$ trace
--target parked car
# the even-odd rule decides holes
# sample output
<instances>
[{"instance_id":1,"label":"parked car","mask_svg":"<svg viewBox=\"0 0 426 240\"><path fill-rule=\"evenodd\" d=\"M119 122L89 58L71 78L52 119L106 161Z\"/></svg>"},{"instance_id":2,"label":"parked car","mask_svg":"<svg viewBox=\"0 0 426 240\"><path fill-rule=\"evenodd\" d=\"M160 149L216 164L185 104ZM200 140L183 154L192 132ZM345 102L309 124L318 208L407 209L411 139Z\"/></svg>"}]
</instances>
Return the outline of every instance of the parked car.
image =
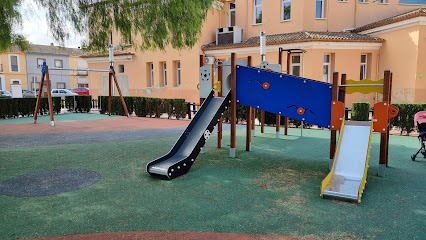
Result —
<instances>
[{"instance_id":1,"label":"parked car","mask_svg":"<svg viewBox=\"0 0 426 240\"><path fill-rule=\"evenodd\" d=\"M37 96L38 94L37 92L36 95L33 91L27 90L22 90L22 94L23 98L33 98Z\"/></svg>"},{"instance_id":2,"label":"parked car","mask_svg":"<svg viewBox=\"0 0 426 240\"><path fill-rule=\"evenodd\" d=\"M51 96L54 97L62 97L64 98L66 96L77 96L78 94L65 89L53 89L51 92Z\"/></svg>"},{"instance_id":3,"label":"parked car","mask_svg":"<svg viewBox=\"0 0 426 240\"><path fill-rule=\"evenodd\" d=\"M12 98L12 95L10 91L2 90L0 90L0 96L11 98Z\"/></svg>"},{"instance_id":4,"label":"parked car","mask_svg":"<svg viewBox=\"0 0 426 240\"><path fill-rule=\"evenodd\" d=\"M89 94L89 90L88 88L80 87L82 88L77 88L71 89L71 92L76 93L79 95L91 95Z\"/></svg>"}]
</instances>

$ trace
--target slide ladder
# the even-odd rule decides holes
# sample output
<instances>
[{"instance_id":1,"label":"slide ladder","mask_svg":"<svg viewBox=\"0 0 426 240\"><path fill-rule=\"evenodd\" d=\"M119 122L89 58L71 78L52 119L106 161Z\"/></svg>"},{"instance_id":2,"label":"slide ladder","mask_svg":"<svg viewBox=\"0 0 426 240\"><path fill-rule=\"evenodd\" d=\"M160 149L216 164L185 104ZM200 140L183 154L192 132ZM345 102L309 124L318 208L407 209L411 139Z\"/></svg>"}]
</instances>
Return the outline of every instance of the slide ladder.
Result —
<instances>
[{"instance_id":1,"label":"slide ladder","mask_svg":"<svg viewBox=\"0 0 426 240\"><path fill-rule=\"evenodd\" d=\"M323 181L321 187L321 197L326 198L331 198L349 201L354 201L360 204L363 191L365 187L371 143L373 128L372 122L364 121L350 121L344 120L341 127L339 139L335 154L334 161L331 171Z\"/></svg>"}]
</instances>

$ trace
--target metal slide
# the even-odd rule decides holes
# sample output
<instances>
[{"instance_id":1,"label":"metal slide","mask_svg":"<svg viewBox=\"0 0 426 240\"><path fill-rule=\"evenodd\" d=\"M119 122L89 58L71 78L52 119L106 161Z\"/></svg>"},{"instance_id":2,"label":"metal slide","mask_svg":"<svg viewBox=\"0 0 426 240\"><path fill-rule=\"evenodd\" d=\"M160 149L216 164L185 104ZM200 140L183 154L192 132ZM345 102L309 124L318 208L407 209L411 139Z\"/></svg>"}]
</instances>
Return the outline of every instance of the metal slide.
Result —
<instances>
[{"instance_id":1,"label":"metal slide","mask_svg":"<svg viewBox=\"0 0 426 240\"><path fill-rule=\"evenodd\" d=\"M371 139L373 130L372 127L372 122L358 121L343 121L332 169L325 179L323 180L321 188L321 197L339 199L341 200L361 202L361 198L366 182L368 163L370 153Z\"/></svg>"},{"instance_id":2,"label":"metal slide","mask_svg":"<svg viewBox=\"0 0 426 240\"><path fill-rule=\"evenodd\" d=\"M169 153L147 164L147 172L152 175L167 177L167 178L172 179L187 173L210 135L222 114L229 104L231 95L230 90L225 97L214 97L214 91L212 90L208 98L203 103L200 109Z\"/></svg>"}]
</instances>

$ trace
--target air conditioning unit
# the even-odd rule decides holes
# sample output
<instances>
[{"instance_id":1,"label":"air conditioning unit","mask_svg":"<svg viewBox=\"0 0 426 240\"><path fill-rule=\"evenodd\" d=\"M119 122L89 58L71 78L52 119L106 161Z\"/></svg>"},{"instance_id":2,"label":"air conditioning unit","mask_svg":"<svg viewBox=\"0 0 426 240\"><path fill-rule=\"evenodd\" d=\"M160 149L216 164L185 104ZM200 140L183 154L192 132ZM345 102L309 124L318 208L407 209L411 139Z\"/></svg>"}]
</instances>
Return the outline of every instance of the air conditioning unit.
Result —
<instances>
[{"instance_id":1,"label":"air conditioning unit","mask_svg":"<svg viewBox=\"0 0 426 240\"><path fill-rule=\"evenodd\" d=\"M216 59L214 58L216 57L206 57L205 59L205 63L206 65L210 65L214 64Z\"/></svg>"},{"instance_id":2,"label":"air conditioning unit","mask_svg":"<svg viewBox=\"0 0 426 240\"><path fill-rule=\"evenodd\" d=\"M216 45L226 44L230 44L241 43L242 39L242 29L238 27L234 26L230 27L220 28L216 29Z\"/></svg>"}]
</instances>

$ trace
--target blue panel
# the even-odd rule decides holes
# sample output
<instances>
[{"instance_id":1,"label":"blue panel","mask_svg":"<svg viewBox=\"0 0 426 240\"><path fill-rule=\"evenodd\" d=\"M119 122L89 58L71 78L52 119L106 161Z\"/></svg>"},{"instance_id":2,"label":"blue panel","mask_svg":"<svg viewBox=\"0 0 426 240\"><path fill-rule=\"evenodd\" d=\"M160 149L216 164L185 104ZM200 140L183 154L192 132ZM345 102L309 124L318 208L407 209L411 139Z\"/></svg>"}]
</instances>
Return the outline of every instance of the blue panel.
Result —
<instances>
[{"instance_id":1,"label":"blue panel","mask_svg":"<svg viewBox=\"0 0 426 240\"><path fill-rule=\"evenodd\" d=\"M237 66L237 101L238 103L277 114L323 127L329 128L331 117L332 85L327 83L317 81L253 68ZM270 88L266 89L263 88L264 83L268 83ZM305 109L303 114L298 114L298 109Z\"/></svg>"}]
</instances>

